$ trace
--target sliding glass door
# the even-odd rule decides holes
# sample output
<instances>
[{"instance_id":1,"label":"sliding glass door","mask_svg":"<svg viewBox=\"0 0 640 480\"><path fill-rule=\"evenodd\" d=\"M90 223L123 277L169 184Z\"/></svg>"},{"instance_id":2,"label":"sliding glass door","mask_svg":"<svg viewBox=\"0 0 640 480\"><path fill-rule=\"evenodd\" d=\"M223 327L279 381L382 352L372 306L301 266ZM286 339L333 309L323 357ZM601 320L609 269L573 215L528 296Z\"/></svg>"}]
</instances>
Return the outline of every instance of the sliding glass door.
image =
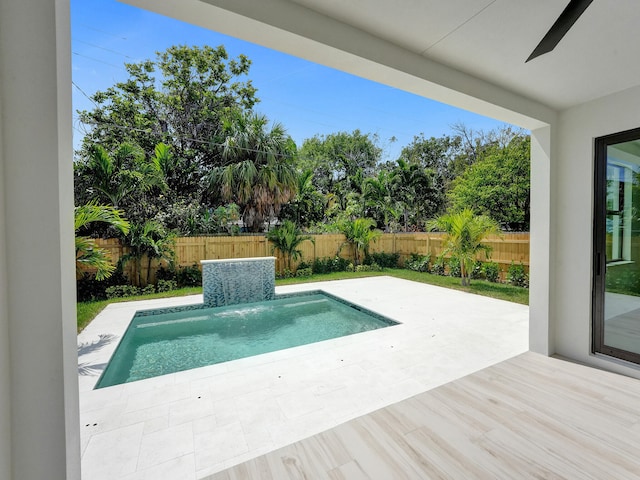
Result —
<instances>
[{"instance_id":1,"label":"sliding glass door","mask_svg":"<svg viewBox=\"0 0 640 480\"><path fill-rule=\"evenodd\" d=\"M595 177L594 268L593 319L593 351L640 364L640 128L596 139Z\"/></svg>"}]
</instances>

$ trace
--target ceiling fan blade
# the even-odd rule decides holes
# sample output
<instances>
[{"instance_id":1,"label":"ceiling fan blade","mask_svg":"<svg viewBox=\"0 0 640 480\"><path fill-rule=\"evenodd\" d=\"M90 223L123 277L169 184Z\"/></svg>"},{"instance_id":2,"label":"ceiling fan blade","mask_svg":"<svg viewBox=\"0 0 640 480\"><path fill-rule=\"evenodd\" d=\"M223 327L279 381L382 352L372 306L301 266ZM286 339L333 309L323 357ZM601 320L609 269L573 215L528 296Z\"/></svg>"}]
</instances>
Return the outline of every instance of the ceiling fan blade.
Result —
<instances>
[{"instance_id":1,"label":"ceiling fan blade","mask_svg":"<svg viewBox=\"0 0 640 480\"><path fill-rule=\"evenodd\" d=\"M571 0L567 6L550 29L525 62L526 63L537 57L553 50L586 9L591 4L593 0Z\"/></svg>"}]
</instances>

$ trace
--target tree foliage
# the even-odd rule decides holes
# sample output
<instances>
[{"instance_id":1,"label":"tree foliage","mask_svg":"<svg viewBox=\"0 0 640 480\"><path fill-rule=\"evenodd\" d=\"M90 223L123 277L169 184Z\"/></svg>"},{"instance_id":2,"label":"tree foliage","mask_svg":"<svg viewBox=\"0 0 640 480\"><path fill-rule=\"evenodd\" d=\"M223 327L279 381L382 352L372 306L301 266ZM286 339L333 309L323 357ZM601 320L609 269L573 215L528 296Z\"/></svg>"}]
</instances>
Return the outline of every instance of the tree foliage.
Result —
<instances>
[{"instance_id":1,"label":"tree foliage","mask_svg":"<svg viewBox=\"0 0 640 480\"><path fill-rule=\"evenodd\" d=\"M427 226L428 230L445 232L443 255L450 254L460 262L461 284L467 287L470 283L472 269L478 253L484 251L488 258L492 250L490 246L481 242L485 237L492 234L500 234L499 224L489 217L482 215L475 215L471 209L465 209L459 212L445 214L429 222Z\"/></svg>"},{"instance_id":2,"label":"tree foliage","mask_svg":"<svg viewBox=\"0 0 640 480\"><path fill-rule=\"evenodd\" d=\"M300 149L297 164L300 169L314 171L313 183L319 191L325 194L333 194L343 210L346 206L348 192L355 191L362 194L362 183L363 179L372 175L381 159L382 149L376 145L378 140L375 135L365 134L355 129L352 133L340 132L327 135L317 135L305 141Z\"/></svg>"},{"instance_id":3,"label":"tree foliage","mask_svg":"<svg viewBox=\"0 0 640 480\"><path fill-rule=\"evenodd\" d=\"M219 196L225 201L232 201L240 207L243 223L248 230L254 232L262 231L266 220L273 215L278 216L281 205L294 198L297 181L293 160L296 149L295 144L281 124L273 124L269 130L267 117L256 114L246 114L237 111L224 121L224 138L223 157L225 165L212 168L208 175L209 189L211 197Z\"/></svg>"},{"instance_id":4,"label":"tree foliage","mask_svg":"<svg viewBox=\"0 0 640 480\"><path fill-rule=\"evenodd\" d=\"M301 258L302 252L299 248L300 244L305 241L310 241L314 242L313 238L307 235L303 235L301 229L292 221L286 220L280 225L266 233L266 238L273 244L273 248L278 250L283 254L285 261L285 268L291 272L291 261Z\"/></svg>"},{"instance_id":5,"label":"tree foliage","mask_svg":"<svg viewBox=\"0 0 640 480\"><path fill-rule=\"evenodd\" d=\"M220 157L217 139L223 116L227 109L250 110L258 100L255 95L256 91L250 80L241 81L248 74L251 62L246 56L241 55L236 59L230 59L224 47L172 46L163 52L159 52L155 60L148 59L138 63L125 63L129 78L93 95L92 100L96 106L93 110L79 112L81 122L90 129L84 138L80 156L86 156L94 144L102 145L108 152L127 142L139 145L147 155L152 155L157 144L164 143L171 146L175 152L179 168L187 185L197 184L198 178L208 167L216 165Z\"/></svg>"},{"instance_id":6,"label":"tree foliage","mask_svg":"<svg viewBox=\"0 0 640 480\"><path fill-rule=\"evenodd\" d=\"M439 212L443 204L442 191L435 186L434 171L423 167L416 163L409 163L400 158L393 170L392 189L394 195L402 209L404 231L408 232L408 226L411 214L413 225L418 225Z\"/></svg>"},{"instance_id":7,"label":"tree foliage","mask_svg":"<svg viewBox=\"0 0 640 480\"><path fill-rule=\"evenodd\" d=\"M455 179L448 195L453 210L468 208L493 218L506 230L528 231L530 224L530 140L528 135L521 134L514 137L505 146L497 145L488 147L474 164L465 170L463 174Z\"/></svg>"},{"instance_id":8,"label":"tree foliage","mask_svg":"<svg viewBox=\"0 0 640 480\"><path fill-rule=\"evenodd\" d=\"M359 218L352 220L344 220L339 226L340 230L345 236L347 242L352 246L354 254L354 266L360 265L361 252L366 257L368 254L368 250L371 243L376 241L381 236L382 232L375 228L375 221L369 218Z\"/></svg>"},{"instance_id":9,"label":"tree foliage","mask_svg":"<svg viewBox=\"0 0 640 480\"><path fill-rule=\"evenodd\" d=\"M236 232L239 217L247 231L258 232L276 218L294 221L298 227L327 231L365 217L385 231L413 231L421 229L428 220L444 212L448 203L456 209L469 208L496 218L505 229L526 229L529 225L529 136L508 126L487 132L473 130L461 124L453 125L451 133L438 138L416 135L395 160L382 163L383 152L377 135L356 130L314 136L305 140L299 150L282 125L254 112L258 94L249 77L251 61L243 55L231 59L223 47L172 46L152 59L126 64L127 78L90 97L96 108L78 113L87 131L75 160L75 201L79 206L93 200L123 210L135 226L153 225L184 235ZM115 232L107 224L92 224L90 233L96 236Z\"/></svg>"},{"instance_id":10,"label":"tree foliage","mask_svg":"<svg viewBox=\"0 0 640 480\"><path fill-rule=\"evenodd\" d=\"M128 233L124 239L125 245L129 248L129 252L123 256L120 260L121 265L125 265L129 262L133 262L134 266L134 283L138 286L143 286L149 283L150 278L151 266L153 260L164 260L172 263L174 259L175 237L173 233L169 232L159 223L153 220L149 220L142 223L133 223ZM143 279L142 272L142 260L146 258L147 262L147 270L146 275Z\"/></svg>"},{"instance_id":11,"label":"tree foliage","mask_svg":"<svg viewBox=\"0 0 640 480\"><path fill-rule=\"evenodd\" d=\"M76 277L80 278L85 272L95 271L95 278L102 281L112 275L115 268L107 251L98 247L94 239L79 234L91 224L96 222L107 224L123 234L128 234L130 225L128 221L123 217L123 212L111 206L99 205L93 202L76 207L74 211L75 246L76 258Z\"/></svg>"}]
</instances>

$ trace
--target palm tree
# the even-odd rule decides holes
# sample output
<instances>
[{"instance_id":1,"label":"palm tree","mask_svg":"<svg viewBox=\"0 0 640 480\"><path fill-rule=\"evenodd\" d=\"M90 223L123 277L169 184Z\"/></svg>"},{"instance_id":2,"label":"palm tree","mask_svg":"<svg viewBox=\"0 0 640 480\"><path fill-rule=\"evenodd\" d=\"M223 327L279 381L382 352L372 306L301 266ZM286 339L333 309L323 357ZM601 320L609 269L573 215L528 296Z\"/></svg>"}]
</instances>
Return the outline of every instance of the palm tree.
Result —
<instances>
[{"instance_id":1,"label":"palm tree","mask_svg":"<svg viewBox=\"0 0 640 480\"><path fill-rule=\"evenodd\" d=\"M364 182L363 193L367 210L371 214L375 215L378 219L381 219L386 231L390 231L390 225L391 219L398 220L399 214L397 210L394 206L391 189L394 181L394 173L386 170L381 170L376 177L372 177L366 178Z\"/></svg>"},{"instance_id":2,"label":"palm tree","mask_svg":"<svg viewBox=\"0 0 640 480\"><path fill-rule=\"evenodd\" d=\"M161 224L154 220L150 220L140 224L132 224L129 235L125 239L125 243L129 248L129 252L120 259L120 264L124 265L130 261L134 261L134 270L135 282L137 286L142 286L142 260L145 256L147 260L147 272L145 280L145 285L149 283L152 260L166 261L173 262L175 254L175 235L167 232Z\"/></svg>"},{"instance_id":3,"label":"palm tree","mask_svg":"<svg viewBox=\"0 0 640 480\"><path fill-rule=\"evenodd\" d=\"M429 192L433 190L433 171L422 168L419 164L407 162L403 159L399 159L394 170L392 188L394 198L401 204L403 217L404 231L408 232L409 216L411 211L419 214L421 209L425 213L432 213L435 209Z\"/></svg>"},{"instance_id":4,"label":"palm tree","mask_svg":"<svg viewBox=\"0 0 640 480\"><path fill-rule=\"evenodd\" d=\"M354 252L354 265L357 266L360 262L360 252L362 251L365 257L368 256L368 250L371 243L376 241L381 236L382 232L378 229L374 229L376 223L373 219L367 218L358 218L354 220L347 220L341 223L340 229L346 238L346 242L352 245Z\"/></svg>"},{"instance_id":5,"label":"palm tree","mask_svg":"<svg viewBox=\"0 0 640 480\"><path fill-rule=\"evenodd\" d=\"M443 255L450 254L456 257L460 261L461 275L461 285L470 286L470 276L477 254L482 251L489 257L492 249L489 245L481 243L485 237L492 234L500 234L500 229L498 223L489 217L482 215L477 216L471 209L465 209L459 212L446 214L427 223L427 229L433 231L441 231L445 232Z\"/></svg>"},{"instance_id":6,"label":"palm tree","mask_svg":"<svg viewBox=\"0 0 640 480\"><path fill-rule=\"evenodd\" d=\"M162 169L166 163L166 158L158 158L158 153L166 153L161 146L156 152L156 157L150 161L146 160L143 152L139 147L123 142L111 155L100 145L92 146L89 160L86 166L88 172L93 180L91 187L99 198L118 208L124 199L136 191L147 191L154 187L165 189L166 185Z\"/></svg>"},{"instance_id":7,"label":"palm tree","mask_svg":"<svg viewBox=\"0 0 640 480\"><path fill-rule=\"evenodd\" d=\"M306 170L297 175L297 184L295 197L289 204L288 214L290 218L293 217L296 224L303 227L307 227L314 222L322 220L324 214L327 197L318 191L313 183L314 170Z\"/></svg>"},{"instance_id":8,"label":"palm tree","mask_svg":"<svg viewBox=\"0 0 640 480\"><path fill-rule=\"evenodd\" d=\"M96 270L95 277L99 281L108 278L116 268L111 262L108 252L96 246L95 240L89 237L76 235L78 232L89 224L95 222L103 222L115 228L122 233L126 235L129 231L129 222L123 218L123 212L110 206L98 205L94 202L74 208L74 227L76 234L75 240L76 260L76 278L81 278L85 272Z\"/></svg>"},{"instance_id":9,"label":"palm tree","mask_svg":"<svg viewBox=\"0 0 640 480\"><path fill-rule=\"evenodd\" d=\"M232 112L223 122L222 159L228 164L212 169L209 175L209 185L212 192L219 192L224 200L236 203L242 210L243 223L251 231L261 231L265 220L278 213L282 204L291 200L295 195L297 182L296 173L292 163L292 158L295 151L295 142L287 135L283 125L276 123L267 131L267 118L263 115Z\"/></svg>"},{"instance_id":10,"label":"palm tree","mask_svg":"<svg viewBox=\"0 0 640 480\"><path fill-rule=\"evenodd\" d=\"M273 250L277 249L283 254L285 261L285 268L291 272L291 260L297 260L301 258L302 252L298 247L303 242L308 240L315 244L314 240L311 236L303 235L301 229L293 222L289 220L285 220L280 226L269 231L266 236L269 241L273 243Z\"/></svg>"}]
</instances>

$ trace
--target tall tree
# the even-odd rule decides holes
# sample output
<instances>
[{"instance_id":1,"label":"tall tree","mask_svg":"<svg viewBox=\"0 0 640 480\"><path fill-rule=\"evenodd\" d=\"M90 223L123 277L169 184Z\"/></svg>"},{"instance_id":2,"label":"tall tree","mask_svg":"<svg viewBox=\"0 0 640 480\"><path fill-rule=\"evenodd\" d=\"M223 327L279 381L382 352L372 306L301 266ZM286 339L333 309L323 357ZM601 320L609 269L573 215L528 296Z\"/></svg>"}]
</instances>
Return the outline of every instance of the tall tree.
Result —
<instances>
[{"instance_id":1,"label":"tall tree","mask_svg":"<svg viewBox=\"0 0 640 480\"><path fill-rule=\"evenodd\" d=\"M165 188L164 176L159 163L155 159L147 160L142 150L134 144L122 143L110 154L102 145L93 145L90 150L90 156L86 162L76 163L75 168L76 177L84 177L78 184L85 186L86 190L78 194L81 196L89 196L113 205L116 209L121 207L124 202L135 194L147 192L155 187L161 190Z\"/></svg>"},{"instance_id":2,"label":"tall tree","mask_svg":"<svg viewBox=\"0 0 640 480\"><path fill-rule=\"evenodd\" d=\"M530 140L528 135L523 133L511 139L507 145L502 146L498 144L486 148L478 160L453 182L452 187L448 195L452 208L456 210L468 208L491 217L498 221L504 230L528 231L530 226Z\"/></svg>"},{"instance_id":3,"label":"tall tree","mask_svg":"<svg viewBox=\"0 0 640 480\"><path fill-rule=\"evenodd\" d=\"M391 223L399 218L399 210L397 207L398 202L394 199L393 192L395 184L395 171L381 170L376 176L365 179L363 192L367 216L375 219L379 227L383 227L385 231L392 231Z\"/></svg>"},{"instance_id":4,"label":"tall tree","mask_svg":"<svg viewBox=\"0 0 640 480\"><path fill-rule=\"evenodd\" d=\"M255 95L256 91L250 80L243 80L249 72L251 62L244 54L230 60L224 47L172 46L152 60L124 64L130 78L90 97L96 107L92 110L79 112L80 120L88 130L78 153L79 158L88 158L94 145L98 144L110 151L127 142L139 145L149 157L154 155L155 146L162 142L172 147L174 155L174 168L180 172L178 189L185 194L197 195L201 188L200 180L210 167L219 165L221 150L217 144L223 116L228 109L250 110L258 100Z\"/></svg>"},{"instance_id":5,"label":"tall tree","mask_svg":"<svg viewBox=\"0 0 640 480\"><path fill-rule=\"evenodd\" d=\"M223 131L224 138L223 155L224 166L214 167L208 176L210 194L235 203L240 207L244 225L249 231L256 232L263 230L265 221L278 215L281 205L294 198L297 181L293 161L296 151L295 144L281 124L274 124L268 129L268 120L265 116L234 111L225 119Z\"/></svg>"},{"instance_id":6,"label":"tall tree","mask_svg":"<svg viewBox=\"0 0 640 480\"><path fill-rule=\"evenodd\" d=\"M404 232L408 231L410 224L416 226L435 215L442 208L443 200L441 191L434 187L434 170L422 168L419 164L407 162L400 158L393 171L393 196L401 206L404 226Z\"/></svg>"},{"instance_id":7,"label":"tall tree","mask_svg":"<svg viewBox=\"0 0 640 480\"><path fill-rule=\"evenodd\" d=\"M451 127L458 145L458 148L453 158L449 168L453 178L459 176L470 166L483 157L487 150L493 148L504 148L515 138L524 134L522 130L507 125L487 131L479 130L474 130L462 123L455 123Z\"/></svg>"},{"instance_id":8,"label":"tall tree","mask_svg":"<svg viewBox=\"0 0 640 480\"><path fill-rule=\"evenodd\" d=\"M297 163L302 170L310 170L314 172L314 185L324 194L331 193L336 195L336 199L345 209L348 193L353 192L362 193L362 180L372 175L381 159L382 149L377 146L378 140L377 135L363 134L358 129L350 133L342 132L326 135L317 135L304 141L299 151Z\"/></svg>"},{"instance_id":9,"label":"tall tree","mask_svg":"<svg viewBox=\"0 0 640 480\"><path fill-rule=\"evenodd\" d=\"M458 136L451 136L445 135L439 138L431 137L426 139L422 133L414 137L411 143L402 149L399 158L408 164L415 164L425 169L430 169L434 174L434 186L443 196L449 185L454 175L452 168L452 162L461 152L462 139Z\"/></svg>"},{"instance_id":10,"label":"tall tree","mask_svg":"<svg viewBox=\"0 0 640 480\"><path fill-rule=\"evenodd\" d=\"M129 219L133 221L139 221L155 213L157 209L151 208L148 200L150 193L154 198L160 193L165 191L167 186L164 177L162 160L157 157L147 158L142 150L137 146L127 143L123 143L110 152L100 145L93 145L90 149L90 156L84 161L76 162L74 166L76 203L84 204L96 199L117 209L125 210ZM159 144L159 153L163 150L164 144Z\"/></svg>"},{"instance_id":11,"label":"tall tree","mask_svg":"<svg viewBox=\"0 0 640 480\"><path fill-rule=\"evenodd\" d=\"M323 220L325 216L325 209L327 202L327 196L316 189L313 183L313 176L314 172L310 170L305 171L297 174L297 185L295 197L288 203L282 206L280 213L279 218L283 220L292 220L298 225L304 228Z\"/></svg>"}]
</instances>

